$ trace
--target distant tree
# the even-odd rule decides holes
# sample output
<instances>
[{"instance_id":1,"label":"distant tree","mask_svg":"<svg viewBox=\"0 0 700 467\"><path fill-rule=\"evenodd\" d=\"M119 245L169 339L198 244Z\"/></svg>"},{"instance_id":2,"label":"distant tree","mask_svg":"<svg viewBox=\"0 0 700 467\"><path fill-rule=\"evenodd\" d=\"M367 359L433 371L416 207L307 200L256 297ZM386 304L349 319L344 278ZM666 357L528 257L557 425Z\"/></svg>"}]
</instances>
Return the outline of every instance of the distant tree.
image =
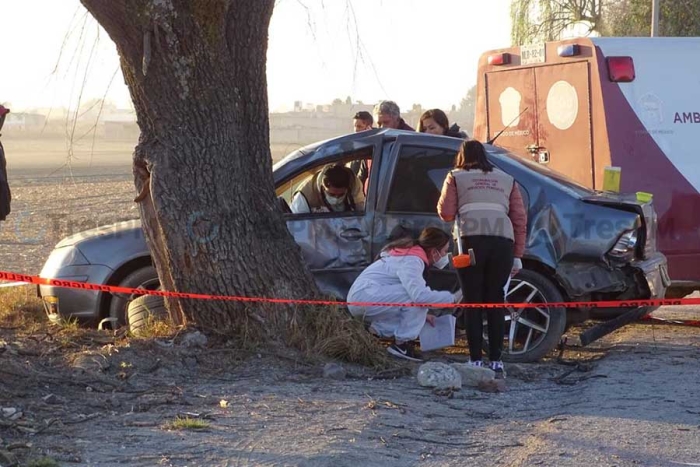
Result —
<instances>
[{"instance_id":1,"label":"distant tree","mask_svg":"<svg viewBox=\"0 0 700 467\"><path fill-rule=\"evenodd\" d=\"M346 99L345 104L350 105L352 104L352 100L350 96L347 96Z\"/></svg>"},{"instance_id":2,"label":"distant tree","mask_svg":"<svg viewBox=\"0 0 700 467\"><path fill-rule=\"evenodd\" d=\"M649 36L651 32L652 12L651 0L616 0L606 5L605 34L612 36ZM661 0L659 16L659 35L666 36L691 37L700 36L700 0Z\"/></svg>"},{"instance_id":3,"label":"distant tree","mask_svg":"<svg viewBox=\"0 0 700 467\"><path fill-rule=\"evenodd\" d=\"M333 100L332 105L336 106L344 104L343 103L343 101L341 99L337 98Z\"/></svg>"},{"instance_id":4,"label":"distant tree","mask_svg":"<svg viewBox=\"0 0 700 467\"><path fill-rule=\"evenodd\" d=\"M557 40L563 32L575 25L583 25L588 30L587 34L594 32L601 32L603 28L603 0L569 0L565 1L553 0L512 0L511 7L511 37L514 45L521 45L533 42Z\"/></svg>"},{"instance_id":5,"label":"distant tree","mask_svg":"<svg viewBox=\"0 0 700 467\"><path fill-rule=\"evenodd\" d=\"M581 35L587 36L594 33L604 36L650 36L652 0L566 0L511 0L511 17L512 21L511 38L514 45L521 45L535 42L559 40L563 33L575 26L582 27ZM700 36L700 0L660 0L659 28L662 36Z\"/></svg>"},{"instance_id":6,"label":"distant tree","mask_svg":"<svg viewBox=\"0 0 700 467\"><path fill-rule=\"evenodd\" d=\"M458 108L452 119L456 121L467 133L471 135L474 126L476 103L476 86L472 86L468 91L464 98L461 100Z\"/></svg>"},{"instance_id":7,"label":"distant tree","mask_svg":"<svg viewBox=\"0 0 700 467\"><path fill-rule=\"evenodd\" d=\"M476 102L476 91L477 89L475 84L468 91L465 97L460 101L459 112L466 114L474 114L475 110Z\"/></svg>"}]
</instances>

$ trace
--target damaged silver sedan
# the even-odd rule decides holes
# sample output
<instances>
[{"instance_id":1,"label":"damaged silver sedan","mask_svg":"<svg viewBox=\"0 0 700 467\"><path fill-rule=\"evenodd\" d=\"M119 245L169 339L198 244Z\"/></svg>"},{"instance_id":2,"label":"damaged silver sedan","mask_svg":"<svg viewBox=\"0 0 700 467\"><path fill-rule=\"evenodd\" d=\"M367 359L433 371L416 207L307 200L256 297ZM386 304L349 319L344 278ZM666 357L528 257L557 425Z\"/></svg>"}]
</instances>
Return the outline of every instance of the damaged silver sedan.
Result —
<instances>
[{"instance_id":1,"label":"damaged silver sedan","mask_svg":"<svg viewBox=\"0 0 700 467\"><path fill-rule=\"evenodd\" d=\"M530 302L533 307L509 311L504 361L535 362L558 345L568 323L589 318L591 309L549 307L548 302L645 299L664 297L668 282L666 259L656 248L656 215L651 203L637 202L635 197L595 192L541 166L521 159L495 146L486 145L492 163L514 177L519 184L528 210L528 239L521 272L511 281L506 300L515 303ZM298 149L273 167L276 192L290 231L322 291L343 300L355 278L369 265L396 231L418 232L429 225L451 231L453 226L438 219L436 207L443 182L462 140L454 138L395 130L379 129L348 135ZM42 271L41 276L132 287L156 288L158 282L139 223L129 223L74 235L58 244ZM365 209L353 212L292 214L289 206L300 184L331 163L367 167ZM128 297L116 297L107 293L71 290L42 286L39 291L51 316L65 315L94 320L110 318L123 322ZM450 269L428 269L425 277L432 288L455 291L458 287L456 272ZM605 314L613 316L625 310L607 310Z\"/></svg>"}]
</instances>

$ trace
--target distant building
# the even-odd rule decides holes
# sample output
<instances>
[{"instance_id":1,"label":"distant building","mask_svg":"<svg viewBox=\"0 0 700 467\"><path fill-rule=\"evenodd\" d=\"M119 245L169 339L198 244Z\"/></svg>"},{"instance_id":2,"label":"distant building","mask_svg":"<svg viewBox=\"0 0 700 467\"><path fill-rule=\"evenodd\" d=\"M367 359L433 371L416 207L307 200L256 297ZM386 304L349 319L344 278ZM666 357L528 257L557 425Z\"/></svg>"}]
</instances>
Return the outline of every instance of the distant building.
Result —
<instances>
[{"instance_id":1,"label":"distant building","mask_svg":"<svg viewBox=\"0 0 700 467\"><path fill-rule=\"evenodd\" d=\"M318 105L305 108L299 100L294 103L294 111L281 113L270 113L270 136L272 144L292 144L303 145L340 136L354 131L352 117L360 110L372 111L374 106L358 103L353 103L348 99L342 101L338 99L329 105Z\"/></svg>"},{"instance_id":2,"label":"distant building","mask_svg":"<svg viewBox=\"0 0 700 467\"><path fill-rule=\"evenodd\" d=\"M112 140L133 140L139 137L140 130L136 122L136 118L134 114L130 112L116 112L105 116L101 119L104 131L104 138Z\"/></svg>"},{"instance_id":3,"label":"distant building","mask_svg":"<svg viewBox=\"0 0 700 467\"><path fill-rule=\"evenodd\" d=\"M13 130L14 131L24 132L39 131L43 128L46 122L46 118L44 115L33 113L17 113L11 112L7 115L3 129L7 131Z\"/></svg>"}]
</instances>

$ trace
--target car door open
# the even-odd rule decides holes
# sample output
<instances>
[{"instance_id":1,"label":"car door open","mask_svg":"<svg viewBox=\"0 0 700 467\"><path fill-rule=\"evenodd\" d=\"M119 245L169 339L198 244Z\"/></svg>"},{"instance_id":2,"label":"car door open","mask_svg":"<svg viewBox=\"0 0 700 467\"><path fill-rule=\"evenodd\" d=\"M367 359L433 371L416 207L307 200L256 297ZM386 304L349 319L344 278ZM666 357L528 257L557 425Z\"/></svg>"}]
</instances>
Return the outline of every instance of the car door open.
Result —
<instances>
[{"instance_id":1,"label":"car door open","mask_svg":"<svg viewBox=\"0 0 700 467\"><path fill-rule=\"evenodd\" d=\"M314 276L321 292L344 300L347 292L355 279L371 262L372 219L374 214L372 207L373 202L371 189L365 199L363 208L352 211L336 212L319 212L295 213L287 211L284 215L288 229L301 251L304 261ZM289 205L303 183L330 164L350 167L358 160L371 159L373 148L369 147L361 151L337 155L301 172L277 190L277 195ZM359 186L364 186L358 178Z\"/></svg>"}]
</instances>

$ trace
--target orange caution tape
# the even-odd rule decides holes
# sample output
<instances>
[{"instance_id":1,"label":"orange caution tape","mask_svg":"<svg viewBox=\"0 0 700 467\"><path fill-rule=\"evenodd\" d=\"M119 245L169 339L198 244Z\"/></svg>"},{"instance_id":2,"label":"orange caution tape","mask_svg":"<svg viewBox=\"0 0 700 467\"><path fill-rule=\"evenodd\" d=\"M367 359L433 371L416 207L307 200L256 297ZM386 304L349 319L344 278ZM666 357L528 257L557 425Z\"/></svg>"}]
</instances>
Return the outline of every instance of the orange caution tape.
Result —
<instances>
[{"instance_id":1,"label":"orange caution tape","mask_svg":"<svg viewBox=\"0 0 700 467\"><path fill-rule=\"evenodd\" d=\"M443 304L362 302L340 302L336 301L233 296L228 296L140 289L47 278L4 271L0 271L0 281L12 281L40 285L48 285L57 287L114 293L141 295L152 295L185 299L214 300L259 303L338 306L337 305L400 307L445 308L530 308L543 305L550 307L579 308L635 308L645 306L657 307L661 306L700 305L700 298L631 300L617 301L565 302L549 302L545 304L521 303L447 303Z\"/></svg>"}]
</instances>

